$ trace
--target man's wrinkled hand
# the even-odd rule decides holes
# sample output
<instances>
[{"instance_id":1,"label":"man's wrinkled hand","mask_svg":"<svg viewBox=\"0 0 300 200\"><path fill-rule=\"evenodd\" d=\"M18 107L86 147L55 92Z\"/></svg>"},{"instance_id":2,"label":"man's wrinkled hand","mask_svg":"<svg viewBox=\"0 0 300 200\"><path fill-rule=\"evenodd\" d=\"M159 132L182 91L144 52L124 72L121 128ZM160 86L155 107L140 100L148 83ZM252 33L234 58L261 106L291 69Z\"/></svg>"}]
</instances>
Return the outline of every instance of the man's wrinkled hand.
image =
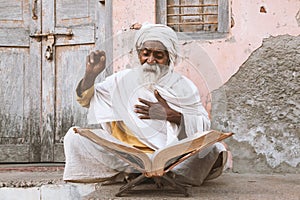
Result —
<instances>
[{"instance_id":1,"label":"man's wrinkled hand","mask_svg":"<svg viewBox=\"0 0 300 200\"><path fill-rule=\"evenodd\" d=\"M142 104L143 105L138 105L140 104L135 105L135 112L140 115L139 116L140 119L151 119L166 120L178 124L176 125L180 125L181 119L181 113L180 113L176 111L171 108L170 107L165 99L161 97L157 90L156 91L155 89L154 94L157 100L157 102L151 102L141 98L139 98L139 100Z\"/></svg>"},{"instance_id":2,"label":"man's wrinkled hand","mask_svg":"<svg viewBox=\"0 0 300 200\"><path fill-rule=\"evenodd\" d=\"M106 52L97 50L98 51L92 52L86 57L86 74L91 76L95 76L95 77L102 72L105 68L105 64L106 58L105 53Z\"/></svg>"},{"instance_id":3,"label":"man's wrinkled hand","mask_svg":"<svg viewBox=\"0 0 300 200\"><path fill-rule=\"evenodd\" d=\"M85 74L82 80L80 85L77 90L77 94L80 96L82 93L82 92L91 87L92 87L96 78L105 68L106 57L104 51L100 51L96 50L98 51L92 52L86 57L86 67Z\"/></svg>"}]
</instances>

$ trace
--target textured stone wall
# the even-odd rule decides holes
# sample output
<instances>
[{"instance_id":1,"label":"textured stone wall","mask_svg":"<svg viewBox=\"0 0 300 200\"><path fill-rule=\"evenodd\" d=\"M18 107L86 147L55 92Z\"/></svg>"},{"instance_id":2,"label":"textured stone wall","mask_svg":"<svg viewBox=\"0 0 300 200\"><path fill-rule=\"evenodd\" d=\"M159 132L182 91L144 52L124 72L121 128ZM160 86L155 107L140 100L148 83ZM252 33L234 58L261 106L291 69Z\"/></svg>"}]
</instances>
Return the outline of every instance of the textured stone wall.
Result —
<instances>
[{"instance_id":1,"label":"textured stone wall","mask_svg":"<svg viewBox=\"0 0 300 200\"><path fill-rule=\"evenodd\" d=\"M283 36L271 37L264 40L262 46L252 53L248 60L241 66L237 73L230 78L228 82L218 89L212 92L212 127L219 130L235 132L234 138L227 140L233 155L233 170L237 172L287 172L300 173L300 36L281 35Z\"/></svg>"}]
</instances>

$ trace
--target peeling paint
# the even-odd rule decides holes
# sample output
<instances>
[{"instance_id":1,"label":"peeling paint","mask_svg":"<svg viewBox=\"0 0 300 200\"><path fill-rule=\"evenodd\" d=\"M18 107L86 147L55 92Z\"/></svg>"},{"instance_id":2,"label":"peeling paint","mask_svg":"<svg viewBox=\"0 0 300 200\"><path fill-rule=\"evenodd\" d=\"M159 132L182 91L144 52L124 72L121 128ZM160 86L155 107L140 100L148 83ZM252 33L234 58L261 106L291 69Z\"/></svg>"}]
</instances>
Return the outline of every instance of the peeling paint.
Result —
<instances>
[{"instance_id":1,"label":"peeling paint","mask_svg":"<svg viewBox=\"0 0 300 200\"><path fill-rule=\"evenodd\" d=\"M296 15L296 19L299 27L300 27L300 8Z\"/></svg>"},{"instance_id":2,"label":"peeling paint","mask_svg":"<svg viewBox=\"0 0 300 200\"><path fill-rule=\"evenodd\" d=\"M296 168L300 163L300 114L300 108L299 95L300 87L299 83L300 73L300 36L295 37L287 35L272 37L264 40L262 47L255 51L243 65L237 73L223 86L213 93L213 109L212 113L213 123L213 128L218 129L235 132L233 139L240 143L245 142L252 146L256 155L265 157L267 164L271 171L285 163L289 166ZM236 154L236 159L245 159ZM236 144L230 148L239 148ZM243 166L246 168L250 166Z\"/></svg>"},{"instance_id":3,"label":"peeling paint","mask_svg":"<svg viewBox=\"0 0 300 200\"><path fill-rule=\"evenodd\" d=\"M300 143L300 139L295 135L288 132L284 132L282 136L269 136L265 135L266 131L266 127L258 126L251 129L245 134L238 134L233 137L239 142L248 142L252 146L253 146L257 154L261 154L265 156L268 164L273 168L278 167L283 161L292 166L296 167L300 161L300 150L298 146Z\"/></svg>"}]
</instances>

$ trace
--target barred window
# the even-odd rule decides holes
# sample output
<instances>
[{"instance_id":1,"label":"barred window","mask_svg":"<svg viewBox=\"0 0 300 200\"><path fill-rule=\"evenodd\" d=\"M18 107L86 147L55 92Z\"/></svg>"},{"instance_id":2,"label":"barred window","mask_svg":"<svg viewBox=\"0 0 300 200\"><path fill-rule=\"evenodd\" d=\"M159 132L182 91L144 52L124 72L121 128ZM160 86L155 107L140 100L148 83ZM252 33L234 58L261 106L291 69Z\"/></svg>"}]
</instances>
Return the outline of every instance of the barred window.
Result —
<instances>
[{"instance_id":1,"label":"barred window","mask_svg":"<svg viewBox=\"0 0 300 200\"><path fill-rule=\"evenodd\" d=\"M194 34L201 33L210 34L227 33L229 30L230 23L229 16L230 16L229 11L229 0L157 0L157 16L156 14L157 23L161 23L165 24L169 26L179 33L187 33Z\"/></svg>"}]
</instances>

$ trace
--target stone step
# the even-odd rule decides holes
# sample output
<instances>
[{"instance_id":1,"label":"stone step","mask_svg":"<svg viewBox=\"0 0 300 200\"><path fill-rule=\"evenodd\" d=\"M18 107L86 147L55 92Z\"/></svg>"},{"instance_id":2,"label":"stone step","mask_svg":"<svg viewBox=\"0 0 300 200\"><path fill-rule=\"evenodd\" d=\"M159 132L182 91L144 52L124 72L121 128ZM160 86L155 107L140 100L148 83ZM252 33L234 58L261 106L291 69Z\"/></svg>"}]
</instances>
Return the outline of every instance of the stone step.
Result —
<instances>
[{"instance_id":1,"label":"stone step","mask_svg":"<svg viewBox=\"0 0 300 200\"><path fill-rule=\"evenodd\" d=\"M185 199L182 195L170 190L158 189L149 183L136 186L133 191L123 197L115 197L115 195L123 184L106 185L104 186L99 183L81 184L83 183L67 183L62 180L63 170L63 166L30 166L29 168L15 167L8 167L0 169L0 195L0 200L92 200L116 200L120 199L125 200L137 199L144 200L160 200ZM250 199L255 200L275 200L279 199L292 200L300 200L300 174L239 174L230 172L226 172L217 179L206 182L201 187L189 187L188 192L190 195L189 200L196 200L200 199L215 200Z\"/></svg>"}]
</instances>

